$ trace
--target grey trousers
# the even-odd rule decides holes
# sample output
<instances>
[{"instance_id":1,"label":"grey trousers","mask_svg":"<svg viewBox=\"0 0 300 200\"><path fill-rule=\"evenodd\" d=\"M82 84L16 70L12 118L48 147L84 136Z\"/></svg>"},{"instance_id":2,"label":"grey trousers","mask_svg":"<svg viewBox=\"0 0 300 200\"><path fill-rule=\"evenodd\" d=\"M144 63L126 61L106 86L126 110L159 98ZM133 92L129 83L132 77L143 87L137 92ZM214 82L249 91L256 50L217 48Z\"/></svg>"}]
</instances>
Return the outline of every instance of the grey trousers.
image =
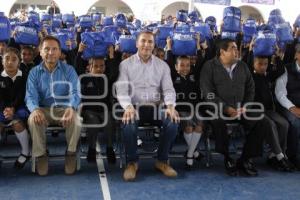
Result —
<instances>
[{"instance_id":1,"label":"grey trousers","mask_svg":"<svg viewBox=\"0 0 300 200\"><path fill-rule=\"evenodd\" d=\"M287 147L287 139L289 124L287 120L275 111L267 110L269 111L265 111L266 118L269 122L271 124L272 128L271 134L267 135L266 138L267 143L269 144L273 153L277 154L281 153L285 154Z\"/></svg>"}]
</instances>

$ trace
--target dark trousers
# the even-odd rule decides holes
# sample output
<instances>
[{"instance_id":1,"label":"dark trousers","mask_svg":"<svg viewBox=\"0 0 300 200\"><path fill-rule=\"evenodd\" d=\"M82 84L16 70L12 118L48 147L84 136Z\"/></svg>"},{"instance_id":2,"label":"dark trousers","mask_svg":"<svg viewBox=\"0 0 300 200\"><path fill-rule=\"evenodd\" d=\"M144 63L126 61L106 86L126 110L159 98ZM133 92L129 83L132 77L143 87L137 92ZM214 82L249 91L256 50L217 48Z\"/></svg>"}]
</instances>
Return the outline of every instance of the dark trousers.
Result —
<instances>
[{"instance_id":1,"label":"dark trousers","mask_svg":"<svg viewBox=\"0 0 300 200\"><path fill-rule=\"evenodd\" d=\"M287 139L289 124L287 120L278 113L274 111L270 110L265 112L266 116L265 116L271 125L272 128L271 135L267 136L266 141L267 139L267 142L270 146L273 153L277 154L282 153L286 154L287 143Z\"/></svg>"},{"instance_id":2,"label":"dark trousers","mask_svg":"<svg viewBox=\"0 0 300 200\"><path fill-rule=\"evenodd\" d=\"M246 135L245 142L243 148L242 157L246 159L261 156L263 149L263 142L266 136L266 135L270 135L271 130L271 126L267 119L264 117L259 120L250 120L243 118L239 120L235 120L231 122L238 122L242 124L247 133ZM215 145L216 151L224 155L225 156L229 156L229 135L228 135L226 123L230 122L230 121L219 118L215 120L210 121L216 138ZM248 115L254 116L259 114L252 113Z\"/></svg>"},{"instance_id":3,"label":"dark trousers","mask_svg":"<svg viewBox=\"0 0 300 200\"><path fill-rule=\"evenodd\" d=\"M112 124L113 120L111 114L111 112L108 112L106 116L103 112L97 112L90 110L85 110L83 113L84 122L87 126L91 126L92 127L87 127L87 135L89 147L95 149L96 147L96 142L98 139L98 135L100 131L102 131L106 134L107 138L107 146L112 146L112 141L113 133L114 133ZM103 126L99 127L100 124L103 124ZM105 124L105 119L107 119L107 121Z\"/></svg>"},{"instance_id":4,"label":"dark trousers","mask_svg":"<svg viewBox=\"0 0 300 200\"><path fill-rule=\"evenodd\" d=\"M298 158L298 148L299 144L300 128L300 118L299 118L286 109L281 107L280 110L280 111L284 117L288 120L290 126L289 127L288 135L287 140L287 155L290 160L297 160Z\"/></svg>"},{"instance_id":5,"label":"dark trousers","mask_svg":"<svg viewBox=\"0 0 300 200\"><path fill-rule=\"evenodd\" d=\"M168 154L172 144L176 137L178 128L178 124L171 122L169 118L164 118L164 112L162 115L162 119L154 120L153 109L148 109L147 107L144 109L138 109L139 116L139 120L135 120L135 121L128 124L122 124L122 131L125 147L127 159L127 162L138 162L137 146L137 142L138 126L141 124L162 125L162 130L159 138L158 159L160 161L168 161Z\"/></svg>"}]
</instances>

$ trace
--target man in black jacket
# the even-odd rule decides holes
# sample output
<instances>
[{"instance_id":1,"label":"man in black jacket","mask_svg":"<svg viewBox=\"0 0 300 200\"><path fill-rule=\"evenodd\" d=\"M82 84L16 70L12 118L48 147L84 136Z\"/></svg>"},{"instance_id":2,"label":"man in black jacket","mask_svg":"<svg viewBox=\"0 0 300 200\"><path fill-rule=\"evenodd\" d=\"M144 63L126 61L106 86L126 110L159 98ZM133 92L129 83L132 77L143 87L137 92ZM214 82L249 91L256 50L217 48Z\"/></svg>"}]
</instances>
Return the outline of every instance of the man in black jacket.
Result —
<instances>
[{"instance_id":1,"label":"man in black jacket","mask_svg":"<svg viewBox=\"0 0 300 200\"><path fill-rule=\"evenodd\" d=\"M254 100L255 88L253 79L247 65L243 62L238 60L238 49L236 44L233 40L225 39L220 41L217 53L217 57L205 63L200 74L200 85L204 99L208 102L212 103L215 114L215 119L211 121L214 133L216 137L216 151L224 155L224 162L226 170L229 175L234 176L238 174L238 169L241 169L246 175L253 176L257 176L257 171L251 159L251 158L259 156L262 154L263 141L264 137L271 129L270 125L262 115L264 113L252 112L248 112L252 108L248 105ZM243 125L245 129L249 130L246 136L246 140L244 145L242 154L238 161L237 166L232 158L230 158L228 149L229 143L229 137L227 133L226 121L237 121Z\"/></svg>"}]
</instances>

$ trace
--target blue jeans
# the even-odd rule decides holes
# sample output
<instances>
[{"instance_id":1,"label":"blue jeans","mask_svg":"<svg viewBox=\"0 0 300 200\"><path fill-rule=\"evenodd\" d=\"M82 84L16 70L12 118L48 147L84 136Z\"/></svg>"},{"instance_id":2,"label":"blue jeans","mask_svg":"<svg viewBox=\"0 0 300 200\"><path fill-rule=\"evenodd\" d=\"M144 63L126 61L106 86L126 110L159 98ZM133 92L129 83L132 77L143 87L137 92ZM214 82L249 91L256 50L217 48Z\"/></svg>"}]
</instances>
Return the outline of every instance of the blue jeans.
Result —
<instances>
[{"instance_id":1,"label":"blue jeans","mask_svg":"<svg viewBox=\"0 0 300 200\"><path fill-rule=\"evenodd\" d=\"M178 124L173 122L168 118L163 118L161 121L162 126L162 130L160 134L159 142L158 155L158 160L161 161L167 161L168 159L168 154L172 144L174 141L176 137L178 128ZM128 124L122 124L122 129L123 139L125 146L126 154L127 158L127 162L137 162L138 160L137 149L137 141L138 127L139 121L137 120L133 122ZM143 112L139 112L140 119L144 118L143 119L143 121L153 121L153 116L151 115L146 114Z\"/></svg>"},{"instance_id":2,"label":"blue jeans","mask_svg":"<svg viewBox=\"0 0 300 200\"><path fill-rule=\"evenodd\" d=\"M297 159L298 155L298 151L300 132L300 118L297 117L285 108L281 108L281 110L280 110L283 116L288 120L290 125L289 128L287 140L287 156L290 157L288 158L293 160Z\"/></svg>"}]
</instances>

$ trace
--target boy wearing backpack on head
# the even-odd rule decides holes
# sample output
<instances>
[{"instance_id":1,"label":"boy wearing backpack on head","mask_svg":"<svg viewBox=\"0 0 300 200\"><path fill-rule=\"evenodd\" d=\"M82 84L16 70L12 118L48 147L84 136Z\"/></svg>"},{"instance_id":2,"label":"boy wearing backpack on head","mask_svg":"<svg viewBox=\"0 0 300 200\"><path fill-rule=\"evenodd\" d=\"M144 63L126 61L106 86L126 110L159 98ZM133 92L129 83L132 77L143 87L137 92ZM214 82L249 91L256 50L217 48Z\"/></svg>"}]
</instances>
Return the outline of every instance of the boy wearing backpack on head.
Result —
<instances>
[{"instance_id":1,"label":"boy wearing backpack on head","mask_svg":"<svg viewBox=\"0 0 300 200\"><path fill-rule=\"evenodd\" d=\"M273 64L269 64L269 58L264 56L255 56L253 64L254 71L253 72L253 79L255 83L255 94L254 101L263 104L265 117L271 125L272 129L271 134L266 136L266 140L271 148L271 152L267 160L267 164L271 167L277 170L282 171L290 172L294 170L294 166L290 163L286 155L287 143L287 137L289 125L287 120L275 111L274 91L272 88L272 83L280 76L284 73L284 66L281 59L282 59L283 55L280 55L279 51L278 51L275 59L277 62ZM270 69L267 71L268 66Z\"/></svg>"}]
</instances>

